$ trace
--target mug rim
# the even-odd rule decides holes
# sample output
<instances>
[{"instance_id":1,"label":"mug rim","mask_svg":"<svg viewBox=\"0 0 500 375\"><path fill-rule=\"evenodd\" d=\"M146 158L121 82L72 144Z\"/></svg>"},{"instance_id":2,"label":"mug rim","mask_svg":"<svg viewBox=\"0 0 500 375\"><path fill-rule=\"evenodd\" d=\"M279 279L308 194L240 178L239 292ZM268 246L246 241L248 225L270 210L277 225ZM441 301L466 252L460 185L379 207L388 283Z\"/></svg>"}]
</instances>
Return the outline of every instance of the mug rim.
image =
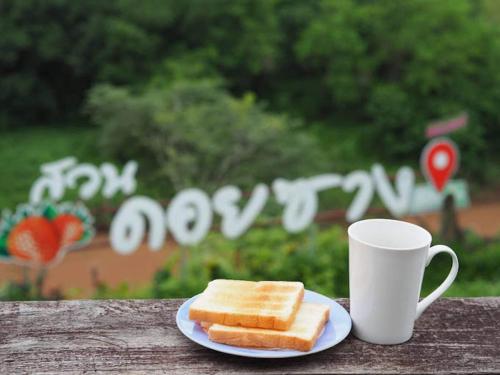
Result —
<instances>
[{"instance_id":1,"label":"mug rim","mask_svg":"<svg viewBox=\"0 0 500 375\"><path fill-rule=\"evenodd\" d=\"M422 227L416 224L400 220L393 219L377 218L373 218L371 219L366 219L357 221L349 225L348 230L348 236L352 239L360 243L373 248L380 250L405 251L418 250L431 245L432 241L432 236L429 231ZM424 243L415 246L407 247L401 247L383 246L372 243L361 239L357 236L353 235L352 231L357 226L369 223L370 221L371 223L378 222L393 222L405 225L410 226L414 229L423 232L427 239Z\"/></svg>"}]
</instances>

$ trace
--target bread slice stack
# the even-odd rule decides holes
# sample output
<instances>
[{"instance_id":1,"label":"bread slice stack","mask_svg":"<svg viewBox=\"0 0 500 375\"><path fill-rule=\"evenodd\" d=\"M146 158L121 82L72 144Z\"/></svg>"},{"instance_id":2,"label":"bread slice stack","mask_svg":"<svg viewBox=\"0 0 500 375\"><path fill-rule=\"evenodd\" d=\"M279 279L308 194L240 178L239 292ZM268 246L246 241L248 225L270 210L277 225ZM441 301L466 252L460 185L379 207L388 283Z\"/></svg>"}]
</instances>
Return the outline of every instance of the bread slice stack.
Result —
<instances>
[{"instance_id":1,"label":"bread slice stack","mask_svg":"<svg viewBox=\"0 0 500 375\"><path fill-rule=\"evenodd\" d=\"M299 282L284 282L262 281L258 282L234 280L215 280L210 282L205 290L190 306L189 315L190 319L199 322L208 335L209 339L216 342L243 347L292 349L304 351L308 351L312 349L324 326L329 316L329 307L325 305L302 302L304 294L304 285Z\"/></svg>"}]
</instances>

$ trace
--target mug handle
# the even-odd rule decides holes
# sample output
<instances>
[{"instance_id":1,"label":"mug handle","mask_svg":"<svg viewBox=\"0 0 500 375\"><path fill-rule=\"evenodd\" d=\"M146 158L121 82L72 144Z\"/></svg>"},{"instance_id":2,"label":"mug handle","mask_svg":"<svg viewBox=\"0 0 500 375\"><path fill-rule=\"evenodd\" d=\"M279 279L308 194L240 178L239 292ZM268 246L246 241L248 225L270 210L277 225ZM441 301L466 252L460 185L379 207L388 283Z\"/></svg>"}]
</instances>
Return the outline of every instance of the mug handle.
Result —
<instances>
[{"instance_id":1,"label":"mug handle","mask_svg":"<svg viewBox=\"0 0 500 375\"><path fill-rule=\"evenodd\" d=\"M450 248L444 245L435 245L430 248L428 254L426 263L426 267L429 265L433 257L437 254L442 252L447 253L452 257L452 266L450 271L446 279L442 282L440 286L431 293L417 304L415 320L419 318L429 305L442 295L451 285L456 277L459 268L459 264L458 259L454 251Z\"/></svg>"}]
</instances>

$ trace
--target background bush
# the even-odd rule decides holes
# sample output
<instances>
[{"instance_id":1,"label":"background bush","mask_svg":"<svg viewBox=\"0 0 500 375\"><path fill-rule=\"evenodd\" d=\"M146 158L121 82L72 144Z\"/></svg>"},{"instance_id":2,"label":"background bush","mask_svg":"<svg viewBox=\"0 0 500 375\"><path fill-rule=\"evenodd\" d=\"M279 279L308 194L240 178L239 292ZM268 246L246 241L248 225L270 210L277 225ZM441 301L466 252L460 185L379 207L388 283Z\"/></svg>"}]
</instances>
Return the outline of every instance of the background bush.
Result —
<instances>
[{"instance_id":1,"label":"background bush","mask_svg":"<svg viewBox=\"0 0 500 375\"><path fill-rule=\"evenodd\" d=\"M189 297L201 292L209 281L218 278L230 278L254 280L295 280L304 282L306 288L334 297L349 297L348 245L344 230L340 225L321 230L313 225L306 233L292 235L279 228L254 229L237 240L228 240L217 234L211 234L200 246L180 250L156 276L153 282L152 295L157 298L180 297ZM494 296L500 294L500 278L496 267L500 262L500 239L486 241L469 232L462 243L450 244L457 254L460 261L460 271L451 288L446 292L446 296ZM422 297L428 294L444 280L450 269L451 263L448 255L437 255L426 270L422 290Z\"/></svg>"},{"instance_id":2,"label":"background bush","mask_svg":"<svg viewBox=\"0 0 500 375\"><path fill-rule=\"evenodd\" d=\"M348 243L343 226L334 225L323 229L312 225L306 232L291 234L279 227L254 228L238 239L232 240L226 239L219 233L211 232L200 245L189 247L177 247L151 282L139 288L129 288L126 283L114 288L101 283L96 288L93 298L188 298L203 291L209 281L220 278L255 280L279 280L302 281L308 289L333 297L348 297ZM460 262L460 270L454 283L445 295L450 296L498 296L500 292L500 276L497 269L500 262L500 238L485 240L467 231L462 242L450 244L457 254ZM41 296L39 287L30 281L5 283L0 289L0 300L59 299L65 297L56 291L48 296ZM427 295L441 283L448 273L451 265L450 257L445 254L438 254L426 269L422 289L422 296ZM442 243L438 237L433 243Z\"/></svg>"},{"instance_id":3,"label":"background bush","mask_svg":"<svg viewBox=\"0 0 500 375\"><path fill-rule=\"evenodd\" d=\"M306 232L299 234L290 234L281 228L255 228L236 240L228 240L219 234L211 233L203 243L194 247L178 249L162 270L157 273L151 286L151 296L158 298L189 297L201 292L209 281L218 278L226 278L256 280L295 280L304 282L306 288L334 297L348 297L348 243L343 226L333 226L323 229L313 226ZM446 296L473 296L500 295L500 278L496 266L500 261L500 239L484 240L468 231L463 242L450 244L457 254L460 261L460 270L454 284L447 292ZM422 291L423 297L436 288L445 278L451 266L449 256L442 254L437 256L426 269ZM440 243L438 238L434 243Z\"/></svg>"},{"instance_id":4,"label":"background bush","mask_svg":"<svg viewBox=\"0 0 500 375\"><path fill-rule=\"evenodd\" d=\"M298 130L296 124L285 117L268 113L255 103L254 96L249 93L240 99L234 98L210 82L180 82L164 89L152 88L142 93L135 94L126 89L110 86L98 86L90 92L87 108L94 122L101 126L100 146L104 154L118 160L136 159L141 161L141 172L161 183L165 195L168 188L176 190L191 186L214 189L226 183L232 183L248 189L259 182L268 182L277 177L277 170L282 177L295 177L319 172L324 165L313 137Z\"/></svg>"},{"instance_id":5,"label":"background bush","mask_svg":"<svg viewBox=\"0 0 500 375\"><path fill-rule=\"evenodd\" d=\"M202 291L210 280L221 278L256 280L279 280L302 281L308 288L327 295L344 296L348 294L348 252L347 242L340 227L334 227L329 230L320 231L313 226L308 233L293 235L281 229L255 229L236 240L227 240L220 235L212 233L198 246L179 249L163 270L157 273L152 286L152 295L156 298L191 296Z\"/></svg>"}]
</instances>

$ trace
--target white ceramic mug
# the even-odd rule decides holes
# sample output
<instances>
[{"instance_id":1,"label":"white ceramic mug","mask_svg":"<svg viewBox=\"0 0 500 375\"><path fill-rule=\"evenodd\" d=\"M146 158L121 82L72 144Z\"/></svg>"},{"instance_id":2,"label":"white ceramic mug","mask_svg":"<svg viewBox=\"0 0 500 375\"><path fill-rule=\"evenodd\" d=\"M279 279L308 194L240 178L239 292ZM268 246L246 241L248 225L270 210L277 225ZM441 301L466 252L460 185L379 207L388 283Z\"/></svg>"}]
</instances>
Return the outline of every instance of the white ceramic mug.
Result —
<instances>
[{"instance_id":1,"label":"white ceramic mug","mask_svg":"<svg viewBox=\"0 0 500 375\"><path fill-rule=\"evenodd\" d=\"M396 344L405 342L411 338L415 321L429 305L445 292L455 279L459 268L457 256L449 247L442 245L430 246L432 238L428 231L416 225L402 221L383 219L370 219L356 222L348 227L349 242L349 268L350 312L353 323L353 332L355 336L365 341L378 344ZM441 252L449 253L452 258L452 267L450 273L441 285L424 299L418 303L425 268L436 254Z\"/></svg>"}]
</instances>

